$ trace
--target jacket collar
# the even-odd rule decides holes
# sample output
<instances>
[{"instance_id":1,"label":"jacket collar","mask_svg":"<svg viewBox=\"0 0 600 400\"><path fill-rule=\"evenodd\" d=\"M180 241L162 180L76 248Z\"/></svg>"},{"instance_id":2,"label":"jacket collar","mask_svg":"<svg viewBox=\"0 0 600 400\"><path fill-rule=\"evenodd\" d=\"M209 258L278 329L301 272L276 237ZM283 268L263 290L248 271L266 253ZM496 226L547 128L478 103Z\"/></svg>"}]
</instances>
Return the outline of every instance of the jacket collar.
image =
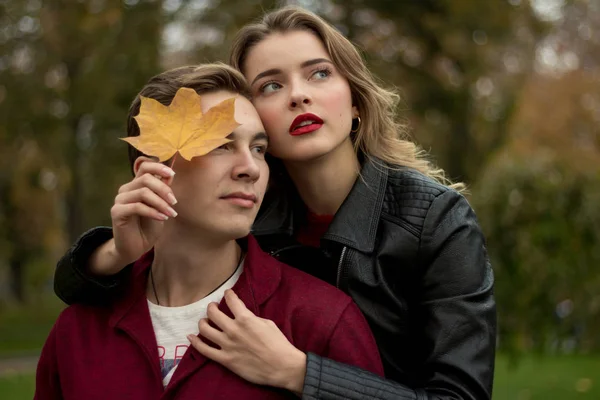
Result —
<instances>
[{"instance_id":1,"label":"jacket collar","mask_svg":"<svg viewBox=\"0 0 600 400\"><path fill-rule=\"evenodd\" d=\"M375 160L367 159L364 163L359 176L349 194L337 212L329 228L322 239L334 241L353 248L359 251L369 253L374 250L378 226L381 214L387 181L387 170L384 164Z\"/></svg>"},{"instance_id":2,"label":"jacket collar","mask_svg":"<svg viewBox=\"0 0 600 400\"><path fill-rule=\"evenodd\" d=\"M281 279L281 267L279 263L262 251L254 237L250 235L237 243L246 251L243 273L233 289L250 310L257 314L259 308L273 293L277 288ZM139 322L139 318L150 313L133 313L141 304L146 307L146 290L147 278L153 259L153 251L151 250L143 256L134 264L131 284L127 286L131 289L114 303L113 312L110 319L111 326L118 327L125 318L133 318L134 322Z\"/></svg>"},{"instance_id":3,"label":"jacket collar","mask_svg":"<svg viewBox=\"0 0 600 400\"><path fill-rule=\"evenodd\" d=\"M162 391L162 381L157 350L157 344L147 303L146 289L148 273L153 261L153 251L149 251L134 264L134 270L131 276L133 281L128 286L130 290L114 303L109 323L111 327L125 331L141 347L153 370ZM260 316L260 307L275 291L280 284L281 276L281 264L262 251L253 236L237 241L246 252L243 271L238 281L232 289L250 310L256 315ZM176 390L179 385L200 368L210 361L195 350L190 347L179 364L178 368L166 391ZM233 316L223 299L219 305L219 309L231 317Z\"/></svg>"},{"instance_id":4,"label":"jacket collar","mask_svg":"<svg viewBox=\"0 0 600 400\"><path fill-rule=\"evenodd\" d=\"M359 176L351 191L336 214L327 232L323 237L324 240L336 242L363 252L372 252L374 248L379 220L381 215L388 176L387 168L384 162L373 157L367 157L364 162ZM298 220L304 218L305 209L297 204L301 203L296 191L288 187L281 190L274 190L264 200L264 207L261 211L253 227L253 234L257 236L276 234L293 236Z\"/></svg>"}]
</instances>

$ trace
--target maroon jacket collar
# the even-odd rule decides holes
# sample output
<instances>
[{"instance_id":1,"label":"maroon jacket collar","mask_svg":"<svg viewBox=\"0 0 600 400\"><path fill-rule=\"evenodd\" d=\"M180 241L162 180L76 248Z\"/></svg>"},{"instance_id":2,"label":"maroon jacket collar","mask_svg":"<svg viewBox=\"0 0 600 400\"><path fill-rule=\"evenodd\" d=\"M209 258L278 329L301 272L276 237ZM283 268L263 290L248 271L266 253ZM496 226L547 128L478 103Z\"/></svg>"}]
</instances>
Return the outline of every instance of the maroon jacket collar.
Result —
<instances>
[{"instance_id":1,"label":"maroon jacket collar","mask_svg":"<svg viewBox=\"0 0 600 400\"><path fill-rule=\"evenodd\" d=\"M148 272L153 260L153 252L149 251L134 264L131 282L127 285L128 291L114 303L109 323L112 328L126 332L142 349L149 362L153 365L158 383L162 382L157 351L157 345L147 304L146 289ZM281 264L261 250L257 242L251 234L247 238L237 241L247 252L243 272L233 289L238 296L254 314L259 315L260 306L276 291L281 279ZM187 377L209 361L190 347L181 361L175 375L167 388L175 388ZM218 307L231 318L231 312L223 300Z\"/></svg>"},{"instance_id":2,"label":"maroon jacket collar","mask_svg":"<svg viewBox=\"0 0 600 400\"><path fill-rule=\"evenodd\" d=\"M244 272L233 289L244 302L248 308L254 312L258 312L258 307L262 304L271 296L278 286L281 279L281 267L280 263L262 251L254 237L250 235L238 241L241 247L247 252L244 264ZM115 328L131 310L135 303L141 300L146 300L146 290L147 276L153 260L153 251L149 251L134 264L132 276L126 293L114 303L113 313L110 319L110 325Z\"/></svg>"}]
</instances>

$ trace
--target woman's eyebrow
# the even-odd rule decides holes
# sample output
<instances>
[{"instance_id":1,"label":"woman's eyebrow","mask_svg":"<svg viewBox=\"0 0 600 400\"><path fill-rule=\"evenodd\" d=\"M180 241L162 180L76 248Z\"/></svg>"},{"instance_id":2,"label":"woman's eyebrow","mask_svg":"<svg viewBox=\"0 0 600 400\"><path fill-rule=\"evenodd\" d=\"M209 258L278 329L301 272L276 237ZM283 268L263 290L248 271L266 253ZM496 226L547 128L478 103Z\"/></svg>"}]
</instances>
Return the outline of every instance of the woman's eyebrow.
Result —
<instances>
[{"instance_id":1,"label":"woman's eyebrow","mask_svg":"<svg viewBox=\"0 0 600 400\"><path fill-rule=\"evenodd\" d=\"M279 69L269 69L258 74L254 79L251 84L251 86L258 80L264 77L269 76L276 75L281 73L281 70Z\"/></svg>"},{"instance_id":2,"label":"woman's eyebrow","mask_svg":"<svg viewBox=\"0 0 600 400\"><path fill-rule=\"evenodd\" d=\"M251 86L255 84L256 81L267 76L277 75L282 73L282 69L274 68L262 72L257 75L252 81ZM313 65L321 63L326 63L333 64L332 61L325 58L315 58L317 59L312 59L305 61L300 64L300 67L303 68Z\"/></svg>"},{"instance_id":3,"label":"woman's eyebrow","mask_svg":"<svg viewBox=\"0 0 600 400\"><path fill-rule=\"evenodd\" d=\"M318 58L314 59L308 60L302 63L301 66L303 68L317 64L322 63L326 63L333 64L332 61L324 58Z\"/></svg>"}]
</instances>

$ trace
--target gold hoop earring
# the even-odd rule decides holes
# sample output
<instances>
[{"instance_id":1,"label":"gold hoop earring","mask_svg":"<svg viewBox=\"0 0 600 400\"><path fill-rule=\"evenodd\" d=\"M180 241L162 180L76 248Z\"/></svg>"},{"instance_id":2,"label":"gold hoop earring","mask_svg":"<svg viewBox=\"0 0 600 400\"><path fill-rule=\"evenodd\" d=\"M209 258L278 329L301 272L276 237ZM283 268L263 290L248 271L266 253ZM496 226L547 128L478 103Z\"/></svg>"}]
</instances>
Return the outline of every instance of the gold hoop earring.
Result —
<instances>
[{"instance_id":1,"label":"gold hoop earring","mask_svg":"<svg viewBox=\"0 0 600 400\"><path fill-rule=\"evenodd\" d=\"M357 133L360 127L361 123L361 118L359 117L356 118L358 121L357 125L355 129L351 129L351 133Z\"/></svg>"}]
</instances>

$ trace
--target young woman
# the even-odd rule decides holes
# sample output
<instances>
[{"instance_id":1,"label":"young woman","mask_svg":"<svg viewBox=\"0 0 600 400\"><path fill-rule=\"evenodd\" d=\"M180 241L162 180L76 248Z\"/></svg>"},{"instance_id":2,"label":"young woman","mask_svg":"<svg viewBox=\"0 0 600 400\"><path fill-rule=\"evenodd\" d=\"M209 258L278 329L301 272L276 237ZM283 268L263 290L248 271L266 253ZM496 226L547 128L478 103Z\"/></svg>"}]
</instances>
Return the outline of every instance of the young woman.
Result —
<instances>
[{"instance_id":1,"label":"young woman","mask_svg":"<svg viewBox=\"0 0 600 400\"><path fill-rule=\"evenodd\" d=\"M492 391L495 350L496 320L492 273L485 246L485 241L474 214L466 199L422 155L395 120L396 95L380 87L351 43L325 21L308 11L291 7L268 13L259 23L246 26L239 33L233 45L231 64L242 72L252 87L253 101L270 139L272 182L252 231L262 247L279 259L341 288L352 297L368 320L379 347L387 380L308 352L305 371L290 372L286 381L303 384L303 399L490 399ZM112 253L111 230L99 228L85 234L57 265L56 293L68 302L89 302L106 298L123 285L130 269ZM220 345L221 350L209 349L202 341L191 341L197 350L254 383L282 387L270 377L274 371L286 371L288 364L298 362L265 345L282 334L276 329L263 329L259 317L239 321L221 318L219 327L227 334L242 329L247 333ZM168 206L168 188L160 190L164 201L157 209Z\"/></svg>"}]
</instances>

